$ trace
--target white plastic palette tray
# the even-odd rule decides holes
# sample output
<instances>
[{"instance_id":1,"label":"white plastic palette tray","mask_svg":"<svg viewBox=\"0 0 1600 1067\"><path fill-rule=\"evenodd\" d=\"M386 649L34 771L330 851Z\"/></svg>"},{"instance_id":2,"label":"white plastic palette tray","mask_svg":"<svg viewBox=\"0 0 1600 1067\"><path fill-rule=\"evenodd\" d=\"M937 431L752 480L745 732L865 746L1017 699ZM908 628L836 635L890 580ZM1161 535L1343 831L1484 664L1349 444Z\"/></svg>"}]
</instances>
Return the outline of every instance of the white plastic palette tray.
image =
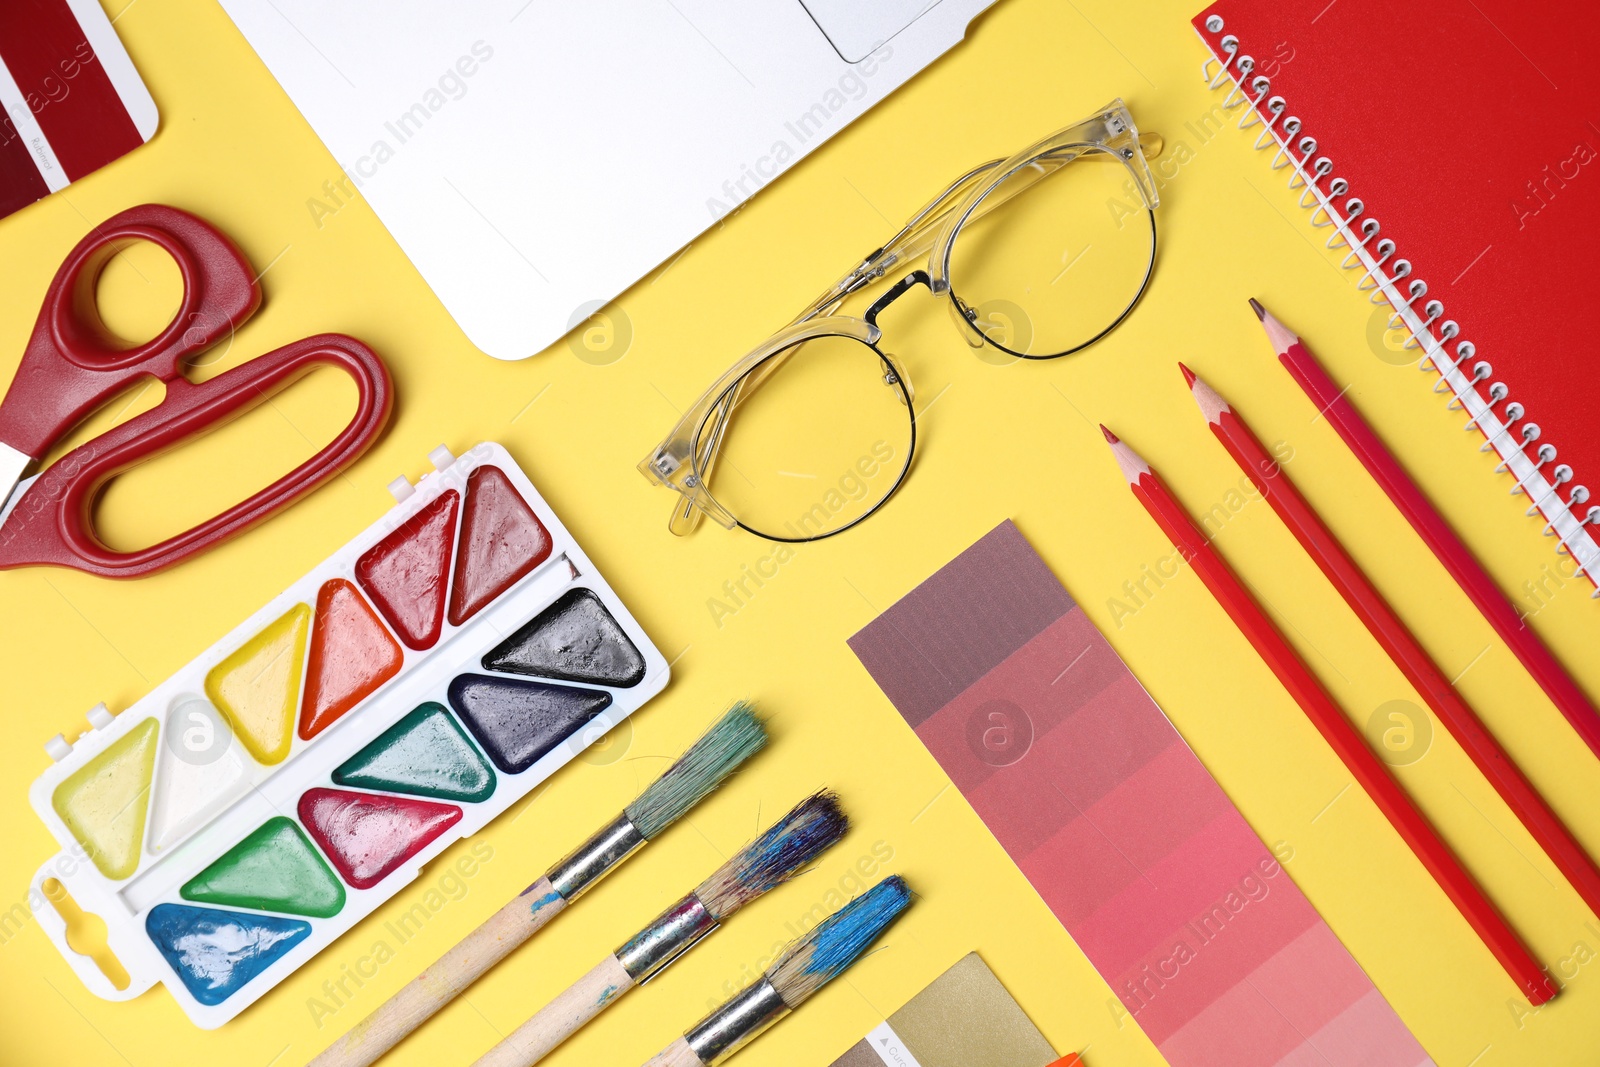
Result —
<instances>
[{"instance_id":1,"label":"white plastic palette tray","mask_svg":"<svg viewBox=\"0 0 1600 1067\"><path fill-rule=\"evenodd\" d=\"M127 710L113 717L102 705L88 713L92 728L71 745L58 736L46 747L57 761L33 783L30 800L65 850L42 866L32 882L36 894L58 880L80 908L105 920L109 948L130 977L123 989L66 943L66 924L52 906L38 909L40 924L89 990L108 1000L129 1000L160 981L201 1028L228 1021L409 883L431 859L505 810L667 685L668 664L505 449L488 442L457 459L441 447L429 456L436 468L413 487L402 477L390 487L400 502L388 514Z\"/></svg>"}]
</instances>

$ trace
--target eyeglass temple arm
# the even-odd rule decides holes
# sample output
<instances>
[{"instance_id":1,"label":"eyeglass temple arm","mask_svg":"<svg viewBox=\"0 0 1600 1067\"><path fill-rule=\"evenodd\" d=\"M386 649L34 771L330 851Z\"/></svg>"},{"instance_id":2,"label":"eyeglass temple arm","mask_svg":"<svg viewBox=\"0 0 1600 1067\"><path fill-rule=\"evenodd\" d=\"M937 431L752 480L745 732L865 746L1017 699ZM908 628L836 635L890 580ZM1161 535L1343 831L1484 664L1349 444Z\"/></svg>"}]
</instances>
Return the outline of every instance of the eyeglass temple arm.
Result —
<instances>
[{"instance_id":1,"label":"eyeglass temple arm","mask_svg":"<svg viewBox=\"0 0 1600 1067\"><path fill-rule=\"evenodd\" d=\"M787 358L787 354L780 354L739 381L714 409L714 422L699 444L701 453L692 464L703 486L709 483L720 452L720 446L730 422L732 411L747 388L755 388L771 373L771 364L778 363ZM677 502L668 523L669 531L676 535L685 535L696 529L705 514L691 497L682 497Z\"/></svg>"},{"instance_id":2,"label":"eyeglass temple arm","mask_svg":"<svg viewBox=\"0 0 1600 1067\"><path fill-rule=\"evenodd\" d=\"M816 316L832 313L847 297L882 277L896 264L920 257L929 251L949 216L976 181L986 176L1005 160L995 159L984 163L963 174L908 220L902 228L879 248L868 254L857 267L826 291L792 321L797 323ZM1036 173L1033 181L1009 183L989 192L973 209L969 222L982 218L1049 174L1084 154L1090 145L1075 143L1062 146L1032 160L1029 165ZM1140 142L1150 157L1159 154L1161 142L1159 135L1140 134ZM1111 163L1114 157L1098 152L1088 152L1087 160Z\"/></svg>"},{"instance_id":3,"label":"eyeglass temple arm","mask_svg":"<svg viewBox=\"0 0 1600 1067\"><path fill-rule=\"evenodd\" d=\"M900 230L881 246L870 253L851 271L827 290L794 319L795 323L832 312L849 296L882 277L894 264L916 256L930 248L939 225L959 200L958 193L963 193L978 179L1003 161L996 159L987 162L963 174L907 221Z\"/></svg>"}]
</instances>

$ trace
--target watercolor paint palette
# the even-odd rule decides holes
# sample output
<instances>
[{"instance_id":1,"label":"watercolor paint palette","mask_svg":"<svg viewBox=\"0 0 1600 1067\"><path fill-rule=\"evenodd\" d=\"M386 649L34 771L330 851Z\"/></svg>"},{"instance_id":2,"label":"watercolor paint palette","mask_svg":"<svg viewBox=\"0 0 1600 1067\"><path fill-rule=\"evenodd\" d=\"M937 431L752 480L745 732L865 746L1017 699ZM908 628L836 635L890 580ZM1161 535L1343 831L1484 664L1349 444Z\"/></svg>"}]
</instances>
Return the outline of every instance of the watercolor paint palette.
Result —
<instances>
[{"instance_id":1,"label":"watercolor paint palette","mask_svg":"<svg viewBox=\"0 0 1600 1067\"><path fill-rule=\"evenodd\" d=\"M160 981L202 1028L226 1022L410 882L429 860L512 805L667 685L668 664L512 459L497 444L480 444L458 459L441 447L429 456L435 469L414 485L402 478L390 486L399 503L383 518L126 711L114 716L101 704L89 713L90 729L71 745L58 735L46 747L56 762L31 787L32 804L64 848L34 876L34 891L51 900L57 881L79 907L105 921L107 946L128 975L122 985L68 945L66 923L54 907L39 908L39 922L89 989L108 1000L130 999Z\"/></svg>"}]
</instances>

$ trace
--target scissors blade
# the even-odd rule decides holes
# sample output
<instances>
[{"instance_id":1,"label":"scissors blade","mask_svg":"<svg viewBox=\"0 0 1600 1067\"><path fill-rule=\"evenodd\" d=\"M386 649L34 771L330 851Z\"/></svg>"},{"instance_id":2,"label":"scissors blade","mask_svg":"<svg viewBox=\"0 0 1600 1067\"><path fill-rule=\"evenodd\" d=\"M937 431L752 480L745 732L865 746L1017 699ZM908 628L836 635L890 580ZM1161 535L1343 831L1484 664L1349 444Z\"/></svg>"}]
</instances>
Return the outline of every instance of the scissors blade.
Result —
<instances>
[{"instance_id":1,"label":"scissors blade","mask_svg":"<svg viewBox=\"0 0 1600 1067\"><path fill-rule=\"evenodd\" d=\"M32 461L31 457L0 441L0 524L4 521L3 517L20 493L14 492Z\"/></svg>"},{"instance_id":2,"label":"scissors blade","mask_svg":"<svg viewBox=\"0 0 1600 1067\"><path fill-rule=\"evenodd\" d=\"M34 475L16 483L15 487L9 498L0 503L0 531L4 528L11 515L32 484L38 480L39 475ZM4 534L0 533L0 544L4 543Z\"/></svg>"}]
</instances>

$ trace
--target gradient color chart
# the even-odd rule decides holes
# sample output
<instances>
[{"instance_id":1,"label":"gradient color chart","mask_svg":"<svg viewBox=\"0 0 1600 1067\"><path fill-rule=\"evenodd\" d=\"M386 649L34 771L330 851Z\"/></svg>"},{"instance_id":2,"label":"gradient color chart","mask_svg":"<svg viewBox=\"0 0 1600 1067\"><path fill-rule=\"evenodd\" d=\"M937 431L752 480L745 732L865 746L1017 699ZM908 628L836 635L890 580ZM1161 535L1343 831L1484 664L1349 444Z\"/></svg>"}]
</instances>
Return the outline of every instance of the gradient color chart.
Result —
<instances>
[{"instance_id":1,"label":"gradient color chart","mask_svg":"<svg viewBox=\"0 0 1600 1067\"><path fill-rule=\"evenodd\" d=\"M1009 520L918 587L849 640L853 650L1171 1067L1291 1067L1332 1062L1370 1067L1418 1067L1433 1062L1126 666Z\"/></svg>"}]
</instances>

